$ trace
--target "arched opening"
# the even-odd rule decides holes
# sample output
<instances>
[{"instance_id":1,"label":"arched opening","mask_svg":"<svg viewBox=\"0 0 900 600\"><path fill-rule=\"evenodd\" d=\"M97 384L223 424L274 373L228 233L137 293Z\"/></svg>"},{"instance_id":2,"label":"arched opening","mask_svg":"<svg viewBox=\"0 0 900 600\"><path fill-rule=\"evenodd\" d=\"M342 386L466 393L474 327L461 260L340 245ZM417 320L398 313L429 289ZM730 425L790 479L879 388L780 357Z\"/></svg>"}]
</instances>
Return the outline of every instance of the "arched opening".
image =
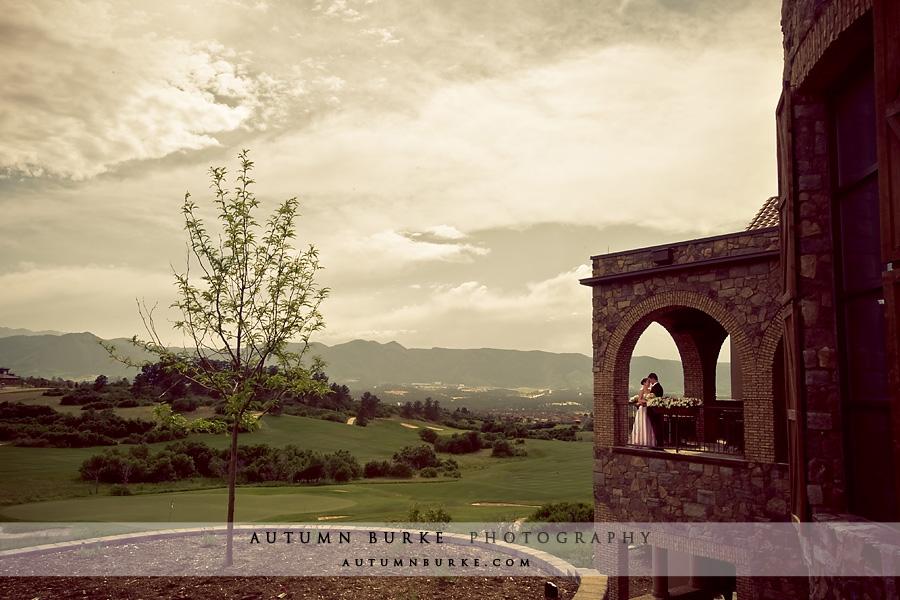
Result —
<instances>
[{"instance_id":1,"label":"arched opening","mask_svg":"<svg viewBox=\"0 0 900 600\"><path fill-rule=\"evenodd\" d=\"M679 349L670 333L661 325L657 322L651 322L640 336L636 344L629 363L629 394L634 395L639 391L641 379L652 372L658 373L666 393L680 396L684 394L684 369Z\"/></svg>"},{"instance_id":2,"label":"arched opening","mask_svg":"<svg viewBox=\"0 0 900 600\"><path fill-rule=\"evenodd\" d=\"M696 398L703 403L698 406L672 405L648 407L657 448L679 452L708 452L734 455L743 453L744 422L742 401L732 399L735 378L740 383L741 377L732 378L731 362L738 353L731 348L729 333L719 321L700 309L682 305L660 308L639 319L626 333L619 349L613 381L614 399L616 410L616 444L632 445L631 435L637 408L627 401L636 391L642 377L652 370L658 373L667 397ZM654 364L666 366L665 373L651 367L652 363L643 364L639 348L649 355L654 348L659 353L673 350L663 344L660 330L668 334L680 360ZM721 378L727 381L721 388L729 392L722 398L719 391ZM681 363L681 377L676 377L678 361ZM743 365L736 367L738 375ZM730 361L721 361L722 356Z\"/></svg>"},{"instance_id":3,"label":"arched opening","mask_svg":"<svg viewBox=\"0 0 900 600\"><path fill-rule=\"evenodd\" d=\"M717 359L716 370L716 400L742 400L742 394L740 372L740 365L732 358L731 336L727 336L722 345Z\"/></svg>"}]
</instances>

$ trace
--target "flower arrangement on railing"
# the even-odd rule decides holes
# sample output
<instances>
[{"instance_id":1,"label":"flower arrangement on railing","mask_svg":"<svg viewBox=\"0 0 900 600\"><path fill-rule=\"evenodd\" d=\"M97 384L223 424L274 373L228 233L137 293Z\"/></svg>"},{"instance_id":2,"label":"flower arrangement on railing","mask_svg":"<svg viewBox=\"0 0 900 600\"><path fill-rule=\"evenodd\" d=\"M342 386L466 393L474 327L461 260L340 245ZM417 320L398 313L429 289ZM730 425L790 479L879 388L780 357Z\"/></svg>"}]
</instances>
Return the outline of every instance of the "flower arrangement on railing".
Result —
<instances>
[{"instance_id":1,"label":"flower arrangement on railing","mask_svg":"<svg viewBox=\"0 0 900 600\"><path fill-rule=\"evenodd\" d=\"M644 394L644 399L648 407L659 408L688 408L702 405L702 399L687 397L674 397L670 396L656 397L653 393ZM629 399L629 403L636 404L640 395L636 395Z\"/></svg>"}]
</instances>

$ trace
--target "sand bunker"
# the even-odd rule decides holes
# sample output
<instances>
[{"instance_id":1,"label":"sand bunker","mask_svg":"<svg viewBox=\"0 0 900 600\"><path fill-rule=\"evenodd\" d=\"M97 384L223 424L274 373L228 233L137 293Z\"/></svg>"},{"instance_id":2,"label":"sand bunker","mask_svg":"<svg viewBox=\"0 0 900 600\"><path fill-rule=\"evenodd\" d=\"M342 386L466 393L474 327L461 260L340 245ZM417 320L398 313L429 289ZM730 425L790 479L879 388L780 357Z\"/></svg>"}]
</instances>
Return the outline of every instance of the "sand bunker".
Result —
<instances>
[{"instance_id":1,"label":"sand bunker","mask_svg":"<svg viewBox=\"0 0 900 600\"><path fill-rule=\"evenodd\" d=\"M327 521L346 518L350 517L347 515L324 515L326 516L321 516L317 517L318 522L319 521Z\"/></svg>"},{"instance_id":2,"label":"sand bunker","mask_svg":"<svg viewBox=\"0 0 900 600\"><path fill-rule=\"evenodd\" d=\"M411 429L419 429L419 427L415 425L407 423L401 423L402 426Z\"/></svg>"},{"instance_id":3,"label":"sand bunker","mask_svg":"<svg viewBox=\"0 0 900 600\"><path fill-rule=\"evenodd\" d=\"M541 505L535 505L515 503L491 502L473 502L470 506L493 507L516 507L539 508Z\"/></svg>"},{"instance_id":4,"label":"sand bunker","mask_svg":"<svg viewBox=\"0 0 900 600\"><path fill-rule=\"evenodd\" d=\"M430 426L427 426L427 428L435 431L444 431L444 429L442 428Z\"/></svg>"},{"instance_id":5,"label":"sand bunker","mask_svg":"<svg viewBox=\"0 0 900 600\"><path fill-rule=\"evenodd\" d=\"M357 417L349 417L346 423L348 425L355 425L355 424Z\"/></svg>"}]
</instances>

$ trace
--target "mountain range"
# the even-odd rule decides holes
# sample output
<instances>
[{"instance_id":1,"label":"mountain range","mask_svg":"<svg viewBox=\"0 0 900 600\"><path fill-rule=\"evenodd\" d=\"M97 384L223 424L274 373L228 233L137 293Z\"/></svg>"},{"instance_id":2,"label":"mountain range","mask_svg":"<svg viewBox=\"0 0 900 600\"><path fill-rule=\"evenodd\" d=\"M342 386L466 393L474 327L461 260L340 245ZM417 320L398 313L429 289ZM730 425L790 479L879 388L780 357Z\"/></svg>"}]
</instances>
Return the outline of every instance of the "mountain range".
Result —
<instances>
[{"instance_id":1,"label":"mountain range","mask_svg":"<svg viewBox=\"0 0 900 600\"><path fill-rule=\"evenodd\" d=\"M372 386L420 384L462 385L514 389L519 388L566 389L590 392L593 378L591 358L583 354L491 349L407 348L396 342L381 343L372 341L356 340L331 346L311 343L310 354L319 356L326 362L326 371L331 380L346 384L356 391ZM111 378L132 377L137 371L111 359L100 343L102 339L91 333L46 333L0 328L0 365L21 376L56 377L77 380L91 380L101 373ZM631 360L631 373L643 374L653 371L658 373L668 392L681 394L681 362L638 355ZM124 339L109 340L121 352L138 361L151 358ZM727 395L730 391L729 365L721 362L718 366L719 395Z\"/></svg>"}]
</instances>

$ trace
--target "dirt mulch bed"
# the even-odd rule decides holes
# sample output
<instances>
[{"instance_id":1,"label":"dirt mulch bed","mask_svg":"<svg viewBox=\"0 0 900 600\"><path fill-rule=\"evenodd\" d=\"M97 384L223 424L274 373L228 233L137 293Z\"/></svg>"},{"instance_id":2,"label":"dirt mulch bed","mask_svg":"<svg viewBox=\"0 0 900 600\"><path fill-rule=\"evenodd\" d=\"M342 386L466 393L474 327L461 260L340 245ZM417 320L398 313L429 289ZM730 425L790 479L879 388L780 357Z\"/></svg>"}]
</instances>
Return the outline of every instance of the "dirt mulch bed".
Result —
<instances>
[{"instance_id":1,"label":"dirt mulch bed","mask_svg":"<svg viewBox=\"0 0 900 600\"><path fill-rule=\"evenodd\" d=\"M95 577L0 577L0 598L7 600L55 600L82 599L141 600L164 599L190 600L212 598L226 600L362 599L367 600L469 600L476 598L487 600L531 600L543 598L546 579L535 577L448 577L423 578L401 577L309 577L299 578L277 577ZM559 588L559 598L573 598L578 585L574 578L550 578Z\"/></svg>"}]
</instances>

